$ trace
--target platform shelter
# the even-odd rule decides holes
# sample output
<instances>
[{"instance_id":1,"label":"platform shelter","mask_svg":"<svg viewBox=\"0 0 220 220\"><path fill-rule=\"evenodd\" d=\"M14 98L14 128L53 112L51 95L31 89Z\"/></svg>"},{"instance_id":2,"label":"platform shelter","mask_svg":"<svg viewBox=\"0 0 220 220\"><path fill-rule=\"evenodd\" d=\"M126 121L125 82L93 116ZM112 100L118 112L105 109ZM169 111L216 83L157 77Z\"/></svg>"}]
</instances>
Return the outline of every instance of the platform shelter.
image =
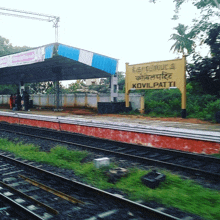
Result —
<instances>
[{"instance_id":1,"label":"platform shelter","mask_svg":"<svg viewBox=\"0 0 220 220\"><path fill-rule=\"evenodd\" d=\"M30 50L6 56L0 57L0 84L17 84L21 86L26 83L31 83L52 81L57 82L64 80L93 79L92 78L111 78L111 101L117 101L117 78L116 74L118 65L118 60L113 58L85 50L73 47L58 43L54 43L39 47L30 49ZM59 99L56 104L59 105ZM59 87L58 82L57 85Z\"/></svg>"}]
</instances>

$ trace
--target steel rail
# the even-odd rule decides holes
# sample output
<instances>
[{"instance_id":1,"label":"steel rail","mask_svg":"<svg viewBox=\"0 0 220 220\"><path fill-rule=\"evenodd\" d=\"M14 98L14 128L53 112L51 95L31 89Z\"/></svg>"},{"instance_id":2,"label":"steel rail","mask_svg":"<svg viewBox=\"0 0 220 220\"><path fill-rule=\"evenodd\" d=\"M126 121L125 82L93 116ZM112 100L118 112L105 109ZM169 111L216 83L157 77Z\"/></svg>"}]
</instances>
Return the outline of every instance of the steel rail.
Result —
<instances>
[{"instance_id":1,"label":"steel rail","mask_svg":"<svg viewBox=\"0 0 220 220\"><path fill-rule=\"evenodd\" d=\"M57 179L62 181L68 184L72 187L76 187L77 189L82 188L85 190L93 192L93 193L101 195L107 198L109 198L132 209L141 211L146 216L155 217L156 219L167 220L178 220L180 219L176 217L149 207L132 201L124 198L121 198L117 196L107 192L88 185L86 184L71 180L48 171L44 170L17 160L3 154L0 154L0 158L1 157L12 162L20 165L30 169L31 170L44 175L53 179Z\"/></svg>"},{"instance_id":2,"label":"steel rail","mask_svg":"<svg viewBox=\"0 0 220 220\"><path fill-rule=\"evenodd\" d=\"M84 202L66 194L54 189L43 184L38 182L23 175L19 174L19 177L23 178L23 179L31 184L40 188L61 198L71 202L74 203L84 204Z\"/></svg>"},{"instance_id":3,"label":"steel rail","mask_svg":"<svg viewBox=\"0 0 220 220\"><path fill-rule=\"evenodd\" d=\"M0 199L11 206L11 207L15 208L12 210L15 211L20 217L21 215L23 219L32 220L32 219L35 220L43 220L44 218L27 209L27 208L19 204L13 200L6 196L1 193L0 194Z\"/></svg>"},{"instance_id":4,"label":"steel rail","mask_svg":"<svg viewBox=\"0 0 220 220\"><path fill-rule=\"evenodd\" d=\"M37 200L32 197L28 196L27 194L23 193L16 189L3 182L0 181L0 185L1 184L6 187L15 192L23 197L27 198L27 199L31 200L37 204L47 209L47 211L51 212L53 214L58 215L59 213L58 211L47 205Z\"/></svg>"},{"instance_id":5,"label":"steel rail","mask_svg":"<svg viewBox=\"0 0 220 220\"><path fill-rule=\"evenodd\" d=\"M147 164L158 165L164 167L164 166L170 169L185 171L189 172L192 175L201 175L218 181L219 179L220 181L220 174L216 173L213 173L206 171L198 169L171 163L163 161L152 159L142 157L113 151L95 147L90 146L76 143L71 142L67 141L63 141L58 139L50 138L36 135L19 132L15 131L11 131L7 130L9 132L13 132L18 134L25 135L37 138L53 141L76 146L86 149L88 149L101 152L118 156L123 157L127 159L132 159L138 162L146 163Z\"/></svg>"},{"instance_id":6,"label":"steel rail","mask_svg":"<svg viewBox=\"0 0 220 220\"><path fill-rule=\"evenodd\" d=\"M60 140L50 138L50 139L47 140L56 141L58 141L61 143L69 144L84 148L84 149L88 149L97 151L101 151L105 153L123 157L128 159L132 159L138 162L140 161L144 163L149 163L154 165L165 166L169 168L174 169L178 168L180 170L187 171L191 173L193 175L202 175L206 177L212 177L216 180L220 180L220 174L216 173L212 173L207 171L200 170L198 169L185 166L183 166L171 163L153 159L146 158L129 154L117 152L100 148L84 145L70 142L66 141L59 141Z\"/></svg>"},{"instance_id":7,"label":"steel rail","mask_svg":"<svg viewBox=\"0 0 220 220\"><path fill-rule=\"evenodd\" d=\"M117 141L99 138L97 137L87 136L83 134L73 133L65 133L65 131L61 131L51 130L48 132L52 132L58 134L70 135L73 136L84 137L96 140L96 141L98 140L107 141L111 143L115 143L129 146L129 148L138 148L152 151L152 150L156 152L163 152L171 154L177 156L183 156L189 158L189 157L193 159L197 158L201 160L205 160L204 159L207 161L218 163L220 164L220 159L216 157L211 157L207 155L197 154L194 153L181 151L173 149L159 148L148 146L140 145L132 143L128 143ZM40 130L45 130L47 133L48 131L48 130L44 128L40 128ZM34 129L39 130L39 128L31 127Z\"/></svg>"}]
</instances>

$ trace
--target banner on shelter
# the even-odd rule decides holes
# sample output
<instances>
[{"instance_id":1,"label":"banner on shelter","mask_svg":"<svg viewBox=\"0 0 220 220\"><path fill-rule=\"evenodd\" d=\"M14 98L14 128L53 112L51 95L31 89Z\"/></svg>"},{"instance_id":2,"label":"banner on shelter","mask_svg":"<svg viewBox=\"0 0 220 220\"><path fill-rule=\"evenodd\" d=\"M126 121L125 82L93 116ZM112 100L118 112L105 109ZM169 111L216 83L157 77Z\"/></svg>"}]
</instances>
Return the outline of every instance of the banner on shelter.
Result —
<instances>
[{"instance_id":1,"label":"banner on shelter","mask_svg":"<svg viewBox=\"0 0 220 220\"><path fill-rule=\"evenodd\" d=\"M45 49L44 47L40 47L40 48L19 53L6 56L2 57L0 57L0 68L8 67L13 66L18 66L23 65L30 64L38 62L40 62L44 61L45 57Z\"/></svg>"}]
</instances>

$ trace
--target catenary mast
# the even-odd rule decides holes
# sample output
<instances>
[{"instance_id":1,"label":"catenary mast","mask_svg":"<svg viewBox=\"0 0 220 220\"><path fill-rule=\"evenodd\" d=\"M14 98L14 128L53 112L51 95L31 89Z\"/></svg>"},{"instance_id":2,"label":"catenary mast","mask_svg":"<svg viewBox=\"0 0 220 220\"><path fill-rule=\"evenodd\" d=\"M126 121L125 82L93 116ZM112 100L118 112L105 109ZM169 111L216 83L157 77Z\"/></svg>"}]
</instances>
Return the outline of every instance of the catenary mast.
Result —
<instances>
[{"instance_id":1,"label":"catenary mast","mask_svg":"<svg viewBox=\"0 0 220 220\"><path fill-rule=\"evenodd\" d=\"M55 29L55 43L58 43L58 22L60 21L60 17L56 16L54 16L38 13L26 11L21 10L11 9L0 7L0 15L11 16L13 16L21 18L31 19L38 20L42 21L53 22L53 26ZM59 81L56 81L55 83L57 91L56 100L56 106L58 110L59 108ZM21 86L21 82L20 81L20 85L19 88Z\"/></svg>"},{"instance_id":2,"label":"catenary mast","mask_svg":"<svg viewBox=\"0 0 220 220\"><path fill-rule=\"evenodd\" d=\"M22 18L33 19L42 21L53 22L53 26L55 29L55 41L57 44L58 40L58 22L60 21L60 17L54 16L38 13L30 12L21 10L11 9L0 7L0 15L11 16L19 17Z\"/></svg>"}]
</instances>

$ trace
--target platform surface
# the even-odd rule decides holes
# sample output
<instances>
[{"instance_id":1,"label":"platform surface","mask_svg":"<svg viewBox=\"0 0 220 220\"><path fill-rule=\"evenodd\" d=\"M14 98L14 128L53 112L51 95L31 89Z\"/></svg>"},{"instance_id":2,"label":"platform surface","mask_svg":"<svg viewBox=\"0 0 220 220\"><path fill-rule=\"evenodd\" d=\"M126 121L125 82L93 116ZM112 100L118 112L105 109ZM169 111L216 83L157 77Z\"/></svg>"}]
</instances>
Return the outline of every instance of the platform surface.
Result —
<instances>
[{"instance_id":1,"label":"platform surface","mask_svg":"<svg viewBox=\"0 0 220 220\"><path fill-rule=\"evenodd\" d=\"M115 116L108 115L108 116L104 114L103 115L97 114L82 115L56 111L43 110L19 111L13 111L9 109L0 109L0 111L4 111L8 112L38 115L48 116L65 117L72 118L76 120L80 120L100 123L107 124L112 123L117 124L121 124L125 125L128 124L129 126L148 127L157 128L161 127L166 128L175 128L178 130L184 129L201 131L209 133L210 132L219 133L220 136L220 124L210 124L212 123L202 124L190 123L184 122L183 118L183 122L167 121L150 119L138 118L131 118L127 116L123 116L119 115L119 117Z\"/></svg>"},{"instance_id":2,"label":"platform surface","mask_svg":"<svg viewBox=\"0 0 220 220\"><path fill-rule=\"evenodd\" d=\"M159 148L163 148L172 149L197 153L211 154L220 153L220 124L213 124L193 119L196 123L187 123L193 121L179 118L173 119L165 118L169 121L163 121L166 119L156 120L140 116L126 115L101 115L86 109L81 109L68 111L66 110L61 112L57 111L39 110L31 109L31 111L14 111L7 109L0 109L0 120L11 123L15 123L32 126L43 127L51 129L60 130L82 134L95 137L134 144L149 146Z\"/></svg>"}]
</instances>

